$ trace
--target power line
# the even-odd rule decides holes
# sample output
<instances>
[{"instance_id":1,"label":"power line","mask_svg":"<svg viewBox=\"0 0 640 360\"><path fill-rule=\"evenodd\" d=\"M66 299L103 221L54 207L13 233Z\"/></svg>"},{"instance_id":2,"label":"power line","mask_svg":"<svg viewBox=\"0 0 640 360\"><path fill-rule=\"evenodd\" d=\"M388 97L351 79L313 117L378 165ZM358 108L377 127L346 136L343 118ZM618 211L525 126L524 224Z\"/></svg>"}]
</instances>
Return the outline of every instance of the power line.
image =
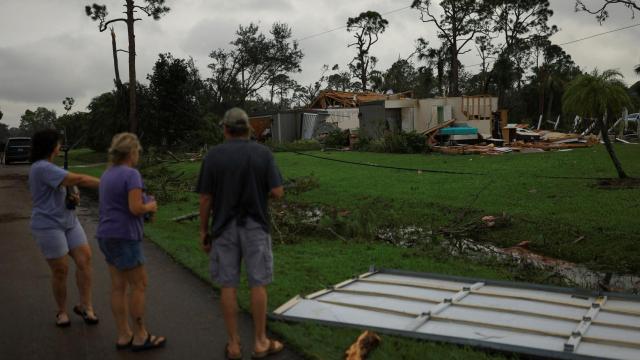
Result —
<instances>
[{"instance_id":1,"label":"power line","mask_svg":"<svg viewBox=\"0 0 640 360\"><path fill-rule=\"evenodd\" d=\"M367 162L360 162L327 157L315 155L308 152L292 151L292 153L317 159L322 160L336 162L351 165L393 170L406 171L417 173L431 173L451 175L461 175L484 176L495 176L495 174L481 173L460 171L419 168L412 168L395 166L378 164ZM597 177L564 176L544 175L530 174L531 177L544 179L565 180L603 180L603 178Z\"/></svg>"},{"instance_id":2,"label":"power line","mask_svg":"<svg viewBox=\"0 0 640 360\"><path fill-rule=\"evenodd\" d=\"M604 32L595 34L582 38L558 44L558 46L562 46L571 44L591 39L597 37L616 32L636 27L640 26L640 23L636 24L635 24L619 28ZM479 64L468 65L465 67L472 67L484 65L481 63L477 63ZM487 62L487 64L489 64L494 62L496 61L491 61L493 62Z\"/></svg>"},{"instance_id":3,"label":"power line","mask_svg":"<svg viewBox=\"0 0 640 360\"><path fill-rule=\"evenodd\" d=\"M298 42L300 42L313 38L333 32L339 30L345 29L348 27L345 25L339 27L328 30L314 34L303 37L304 38L297 39ZM382 15L388 15L402 11L407 9L411 7L412 6L405 6L405 7L389 11L381 14Z\"/></svg>"},{"instance_id":4,"label":"power line","mask_svg":"<svg viewBox=\"0 0 640 360\"><path fill-rule=\"evenodd\" d=\"M624 30L635 27L640 26L640 22L639 24L630 25L625 27L620 28L597 34L593 35L583 38L567 42L558 45L561 46L571 44L582 41L586 40L600 36L611 33Z\"/></svg>"}]
</instances>

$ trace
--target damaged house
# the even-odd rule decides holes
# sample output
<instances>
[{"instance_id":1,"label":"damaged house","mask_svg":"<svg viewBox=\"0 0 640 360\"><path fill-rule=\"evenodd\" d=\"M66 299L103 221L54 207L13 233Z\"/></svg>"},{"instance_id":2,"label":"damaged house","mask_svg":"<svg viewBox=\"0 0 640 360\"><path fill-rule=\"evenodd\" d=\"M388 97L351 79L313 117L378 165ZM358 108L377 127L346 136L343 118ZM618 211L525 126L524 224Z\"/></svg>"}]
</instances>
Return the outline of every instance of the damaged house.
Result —
<instances>
[{"instance_id":1,"label":"damaged house","mask_svg":"<svg viewBox=\"0 0 640 360\"><path fill-rule=\"evenodd\" d=\"M484 138L491 138L494 131L493 114L498 111L498 98L486 95L478 96L443 97L424 99L390 99L366 102L360 105L360 137L379 138L383 136L386 131L394 132L403 131L407 132L414 131L422 133L439 125L455 121L447 131L456 136L461 136L460 141L464 138L477 139L479 134Z\"/></svg>"}]
</instances>

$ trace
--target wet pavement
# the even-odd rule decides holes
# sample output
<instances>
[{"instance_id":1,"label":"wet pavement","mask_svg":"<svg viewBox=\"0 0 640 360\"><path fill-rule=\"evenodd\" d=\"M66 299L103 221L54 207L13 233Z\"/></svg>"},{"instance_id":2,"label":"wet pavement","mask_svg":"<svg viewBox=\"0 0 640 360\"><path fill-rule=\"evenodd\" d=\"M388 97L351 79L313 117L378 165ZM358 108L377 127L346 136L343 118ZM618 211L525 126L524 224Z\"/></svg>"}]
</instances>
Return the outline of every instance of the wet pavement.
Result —
<instances>
[{"instance_id":1,"label":"wet pavement","mask_svg":"<svg viewBox=\"0 0 640 360\"><path fill-rule=\"evenodd\" d=\"M28 165L0 166L0 359L190 359L223 359L226 337L217 295L210 286L176 263L156 246L146 241L144 247L149 278L146 314L148 328L151 332L168 337L166 348L143 353L114 350L115 326L109 306L109 278L106 265L94 238L96 215L94 208L80 208L78 212L93 251L94 280L93 285L94 307L101 320L98 326L88 326L71 313L72 327L62 329L55 327L55 304L50 288L50 271L29 232L30 198L26 183L28 170ZM240 317L241 336L244 347L244 358L249 359L252 341L252 327L249 315L242 313ZM71 265L68 281L68 311L78 300L74 277L75 268ZM299 359L299 355L286 351L271 359Z\"/></svg>"}]
</instances>

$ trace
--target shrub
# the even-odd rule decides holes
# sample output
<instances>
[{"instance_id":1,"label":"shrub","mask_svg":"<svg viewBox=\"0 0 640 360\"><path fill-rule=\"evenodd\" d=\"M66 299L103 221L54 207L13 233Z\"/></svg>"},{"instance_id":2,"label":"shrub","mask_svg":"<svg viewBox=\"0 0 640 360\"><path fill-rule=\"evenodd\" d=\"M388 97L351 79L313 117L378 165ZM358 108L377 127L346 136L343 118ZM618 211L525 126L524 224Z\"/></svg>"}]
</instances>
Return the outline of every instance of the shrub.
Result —
<instances>
[{"instance_id":1,"label":"shrub","mask_svg":"<svg viewBox=\"0 0 640 360\"><path fill-rule=\"evenodd\" d=\"M289 143L276 143L271 140L268 141L264 144L269 147L272 151L277 152L305 151L314 151L322 149L322 145L317 140L311 139L313 140L299 140Z\"/></svg>"},{"instance_id":2,"label":"shrub","mask_svg":"<svg viewBox=\"0 0 640 360\"><path fill-rule=\"evenodd\" d=\"M347 146L349 146L349 132L338 129L335 129L327 134L323 141L325 147L329 147L340 148Z\"/></svg>"},{"instance_id":3,"label":"shrub","mask_svg":"<svg viewBox=\"0 0 640 360\"><path fill-rule=\"evenodd\" d=\"M368 151L372 152L383 153L388 152L387 149L384 139L372 139L374 140L370 140L367 149L362 150L364 151Z\"/></svg>"},{"instance_id":4,"label":"shrub","mask_svg":"<svg viewBox=\"0 0 640 360\"><path fill-rule=\"evenodd\" d=\"M360 139L359 143L356 149L360 151L365 151L383 153L424 153L427 149L426 143L427 137L414 131L407 133L403 132L394 134L386 134L382 139Z\"/></svg>"},{"instance_id":5,"label":"shrub","mask_svg":"<svg viewBox=\"0 0 640 360\"><path fill-rule=\"evenodd\" d=\"M414 131L407 133L403 133L406 139L407 149L409 153L421 153L425 152L426 148L427 137Z\"/></svg>"}]
</instances>

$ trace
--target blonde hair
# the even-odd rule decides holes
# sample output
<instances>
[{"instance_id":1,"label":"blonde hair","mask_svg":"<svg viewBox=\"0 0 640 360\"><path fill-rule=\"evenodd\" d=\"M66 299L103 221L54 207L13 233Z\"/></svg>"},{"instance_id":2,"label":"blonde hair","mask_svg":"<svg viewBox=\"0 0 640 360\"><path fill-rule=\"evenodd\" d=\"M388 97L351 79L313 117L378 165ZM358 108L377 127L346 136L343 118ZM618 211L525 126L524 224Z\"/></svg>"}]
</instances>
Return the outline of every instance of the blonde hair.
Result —
<instances>
[{"instance_id":1,"label":"blonde hair","mask_svg":"<svg viewBox=\"0 0 640 360\"><path fill-rule=\"evenodd\" d=\"M124 132L115 135L112 140L111 145L108 151L109 159L110 163L116 165L120 164L125 161L128 156L134 151L141 151L142 148L139 141L137 136L133 133Z\"/></svg>"}]
</instances>

